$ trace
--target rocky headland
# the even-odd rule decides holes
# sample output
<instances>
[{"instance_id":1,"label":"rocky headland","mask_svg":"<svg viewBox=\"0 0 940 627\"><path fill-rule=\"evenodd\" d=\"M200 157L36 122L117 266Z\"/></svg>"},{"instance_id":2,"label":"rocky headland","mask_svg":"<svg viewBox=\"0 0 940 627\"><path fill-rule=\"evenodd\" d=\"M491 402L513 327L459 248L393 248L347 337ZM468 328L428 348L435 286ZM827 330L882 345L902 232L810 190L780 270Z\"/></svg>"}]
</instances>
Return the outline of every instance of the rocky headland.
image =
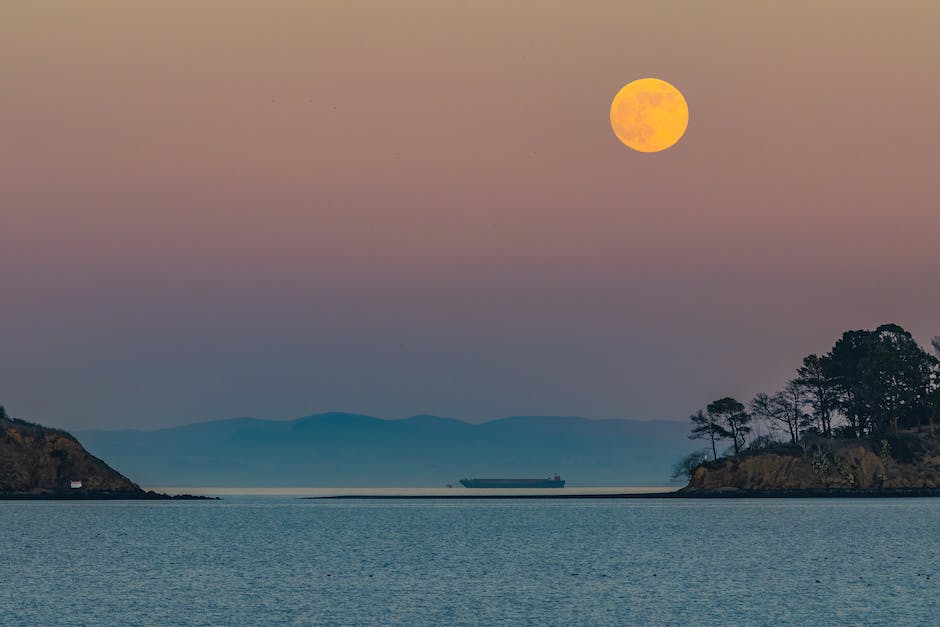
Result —
<instances>
[{"instance_id":1,"label":"rocky headland","mask_svg":"<svg viewBox=\"0 0 940 627\"><path fill-rule=\"evenodd\" d=\"M178 498L144 490L138 485L86 451L74 437L65 431L45 427L10 417L0 406L0 499L58 498L67 499L160 499Z\"/></svg>"},{"instance_id":2,"label":"rocky headland","mask_svg":"<svg viewBox=\"0 0 940 627\"><path fill-rule=\"evenodd\" d=\"M940 439L930 434L910 431L895 435L859 439L807 438L799 444L782 445L760 450L743 452L736 456L706 462L693 469L689 483L681 492L690 495L728 494L795 495L855 494L864 495L927 495L940 494Z\"/></svg>"}]
</instances>

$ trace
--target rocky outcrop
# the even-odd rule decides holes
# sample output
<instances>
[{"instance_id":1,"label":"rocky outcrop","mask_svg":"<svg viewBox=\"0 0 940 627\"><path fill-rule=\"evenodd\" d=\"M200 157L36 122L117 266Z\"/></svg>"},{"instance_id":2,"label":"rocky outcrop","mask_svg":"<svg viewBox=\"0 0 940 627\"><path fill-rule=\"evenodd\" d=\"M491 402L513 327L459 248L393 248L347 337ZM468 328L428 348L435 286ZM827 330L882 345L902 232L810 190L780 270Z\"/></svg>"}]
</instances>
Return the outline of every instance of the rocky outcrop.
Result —
<instances>
[{"instance_id":1,"label":"rocky outcrop","mask_svg":"<svg viewBox=\"0 0 940 627\"><path fill-rule=\"evenodd\" d=\"M718 491L741 490L749 491L838 489L847 490L940 489L940 440L925 434L906 433L885 438L837 440L821 439L806 442L801 446L784 447L745 453L737 457L721 459L701 465L695 470L685 491Z\"/></svg>"},{"instance_id":2,"label":"rocky outcrop","mask_svg":"<svg viewBox=\"0 0 940 627\"><path fill-rule=\"evenodd\" d=\"M74 437L63 431L44 427L20 420L8 418L0 407L0 493L12 494L73 493L98 493L116 495L138 496L145 494L140 487L86 451ZM70 488L72 481L81 482L81 488Z\"/></svg>"}]
</instances>

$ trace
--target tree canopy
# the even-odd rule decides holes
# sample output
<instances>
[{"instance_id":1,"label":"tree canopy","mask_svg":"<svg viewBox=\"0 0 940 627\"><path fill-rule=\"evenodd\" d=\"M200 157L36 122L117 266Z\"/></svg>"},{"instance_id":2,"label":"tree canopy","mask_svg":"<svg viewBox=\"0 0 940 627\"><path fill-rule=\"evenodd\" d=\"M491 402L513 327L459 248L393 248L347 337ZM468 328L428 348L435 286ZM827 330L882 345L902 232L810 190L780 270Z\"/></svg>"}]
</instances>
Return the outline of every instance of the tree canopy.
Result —
<instances>
[{"instance_id":1,"label":"tree canopy","mask_svg":"<svg viewBox=\"0 0 940 627\"><path fill-rule=\"evenodd\" d=\"M940 337L933 338L930 351L923 349L908 331L896 324L884 324L873 330L852 330L844 332L827 353L806 355L796 370L796 376L774 393L759 393L746 405L729 396L715 401L691 415L692 429L689 438L710 440L713 458L718 458L716 442L731 440L734 455L739 455L748 445L748 438L754 427L765 427L768 432L755 438L762 445L782 436L792 444L797 444L810 434L819 437L881 437L901 430L926 427L932 432L940 413Z\"/></svg>"}]
</instances>

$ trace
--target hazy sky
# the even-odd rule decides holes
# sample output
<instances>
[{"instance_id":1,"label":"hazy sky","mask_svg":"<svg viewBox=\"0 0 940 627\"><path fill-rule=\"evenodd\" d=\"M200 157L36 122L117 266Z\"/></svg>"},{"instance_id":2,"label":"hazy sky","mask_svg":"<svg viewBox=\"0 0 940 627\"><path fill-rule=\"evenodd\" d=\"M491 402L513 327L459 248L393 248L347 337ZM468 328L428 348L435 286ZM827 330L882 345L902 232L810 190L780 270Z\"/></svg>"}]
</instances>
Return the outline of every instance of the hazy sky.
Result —
<instances>
[{"instance_id":1,"label":"hazy sky","mask_svg":"<svg viewBox=\"0 0 940 627\"><path fill-rule=\"evenodd\" d=\"M602 2L279 1L5 2L0 13L0 399L14 415L69 428L165 425L239 415L287 418L323 410L359 411L392 418L427 412L473 420L521 413L679 419L715 397L773 390L808 352L827 350L842 330L898 322L924 341L940 331L940 37L940 2ZM611 99L623 84L646 75L668 80L683 92L691 110L688 132L676 146L659 154L633 153L613 137L607 117Z\"/></svg>"}]
</instances>

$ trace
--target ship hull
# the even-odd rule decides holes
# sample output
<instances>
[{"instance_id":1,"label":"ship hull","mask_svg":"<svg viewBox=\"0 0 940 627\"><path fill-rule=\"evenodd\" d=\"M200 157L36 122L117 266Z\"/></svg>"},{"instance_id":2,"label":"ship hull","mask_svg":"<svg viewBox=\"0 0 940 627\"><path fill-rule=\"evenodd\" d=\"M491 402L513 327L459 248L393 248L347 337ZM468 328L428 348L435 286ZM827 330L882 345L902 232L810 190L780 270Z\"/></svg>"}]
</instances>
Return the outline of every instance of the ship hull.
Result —
<instances>
[{"instance_id":1,"label":"ship hull","mask_svg":"<svg viewBox=\"0 0 940 627\"><path fill-rule=\"evenodd\" d=\"M486 479L474 478L472 479L461 479L460 482L464 487L471 488L563 488L565 485L565 480L548 478L542 479Z\"/></svg>"}]
</instances>

